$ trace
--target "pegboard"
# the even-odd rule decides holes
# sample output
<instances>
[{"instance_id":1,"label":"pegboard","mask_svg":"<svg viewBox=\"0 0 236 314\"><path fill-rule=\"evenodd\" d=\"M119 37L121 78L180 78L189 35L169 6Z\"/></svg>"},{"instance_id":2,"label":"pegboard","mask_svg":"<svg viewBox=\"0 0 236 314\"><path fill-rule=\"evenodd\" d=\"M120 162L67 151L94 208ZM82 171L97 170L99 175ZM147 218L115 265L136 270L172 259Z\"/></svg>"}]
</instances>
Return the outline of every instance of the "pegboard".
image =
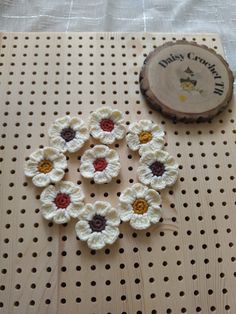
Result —
<instances>
[{"instance_id":1,"label":"pegboard","mask_svg":"<svg viewBox=\"0 0 236 314\"><path fill-rule=\"evenodd\" d=\"M183 35L136 33L1 33L0 43L1 142L0 146L1 216L0 222L1 242L0 313L60 313L107 314L220 313L235 313L236 306L235 289L236 265L235 243L236 235L236 219L235 200L236 193L235 172L236 162L235 153L236 135L234 106L230 105L223 113L214 118L212 122L190 124L174 123L153 111L147 106L139 90L139 72L145 57L153 48L170 40L183 39L192 40L213 48L219 53L223 53L219 37L213 34ZM77 239L74 230L75 221L59 226L41 218L39 197L41 189L35 187L23 174L23 161L35 150L48 144L47 129L55 119L67 114L77 115L87 121L89 113L102 105L107 105L124 111L126 125L143 117L161 123L166 132L167 142L166 150L173 155L179 164L179 179L176 185L161 192L164 214L161 222L144 231L135 231L127 224L122 223L119 239L115 244L97 252L89 250L86 244ZM138 154L130 151L123 140L111 146L118 150L122 163L121 175L108 185L96 186L79 175L80 158L84 150L96 142L91 140L83 150L67 156L69 166L65 178L81 185L86 195L86 203L104 199L116 206L121 191L137 181Z\"/></svg>"}]
</instances>

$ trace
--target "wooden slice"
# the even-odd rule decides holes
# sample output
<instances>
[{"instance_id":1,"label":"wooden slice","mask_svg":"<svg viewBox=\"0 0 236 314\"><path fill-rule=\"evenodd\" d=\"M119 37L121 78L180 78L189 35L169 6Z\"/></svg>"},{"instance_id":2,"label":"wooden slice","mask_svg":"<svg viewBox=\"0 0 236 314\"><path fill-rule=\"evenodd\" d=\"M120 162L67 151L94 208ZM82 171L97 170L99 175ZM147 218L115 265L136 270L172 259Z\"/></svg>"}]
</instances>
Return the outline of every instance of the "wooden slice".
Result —
<instances>
[{"instance_id":1,"label":"wooden slice","mask_svg":"<svg viewBox=\"0 0 236 314\"><path fill-rule=\"evenodd\" d=\"M213 50L205 46L199 45L194 42L180 41L174 42L169 42L159 47L149 54L145 61L140 74L140 87L143 94L145 96L152 108L160 111L165 115L177 120L192 121L196 120L201 121L210 119L225 108L232 98L233 90L233 75L226 61Z\"/></svg>"}]
</instances>

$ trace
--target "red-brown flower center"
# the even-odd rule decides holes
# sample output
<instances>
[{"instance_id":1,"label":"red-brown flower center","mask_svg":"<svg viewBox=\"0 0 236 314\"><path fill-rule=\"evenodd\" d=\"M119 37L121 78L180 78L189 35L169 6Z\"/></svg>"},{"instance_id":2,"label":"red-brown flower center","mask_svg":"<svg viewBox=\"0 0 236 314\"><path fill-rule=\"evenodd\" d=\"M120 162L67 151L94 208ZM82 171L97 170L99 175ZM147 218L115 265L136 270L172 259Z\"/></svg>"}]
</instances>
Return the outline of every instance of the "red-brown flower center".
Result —
<instances>
[{"instance_id":1,"label":"red-brown flower center","mask_svg":"<svg viewBox=\"0 0 236 314\"><path fill-rule=\"evenodd\" d=\"M67 127L69 128L64 128L61 132L61 137L67 142L68 142L74 139L76 134L75 130L71 129L73 128Z\"/></svg>"},{"instance_id":2,"label":"red-brown flower center","mask_svg":"<svg viewBox=\"0 0 236 314\"><path fill-rule=\"evenodd\" d=\"M112 132L112 131L114 128L114 123L112 119L102 119L100 122L100 126L102 130L108 132Z\"/></svg>"},{"instance_id":3,"label":"red-brown flower center","mask_svg":"<svg viewBox=\"0 0 236 314\"><path fill-rule=\"evenodd\" d=\"M165 171L165 167L164 164L158 161L155 161L154 163L150 165L150 168L154 176L162 176Z\"/></svg>"},{"instance_id":4,"label":"red-brown flower center","mask_svg":"<svg viewBox=\"0 0 236 314\"><path fill-rule=\"evenodd\" d=\"M58 193L54 200L54 202L58 209L64 209L68 207L71 202L70 196L68 194L64 193Z\"/></svg>"},{"instance_id":5,"label":"red-brown flower center","mask_svg":"<svg viewBox=\"0 0 236 314\"><path fill-rule=\"evenodd\" d=\"M107 162L105 158L96 158L98 159L94 160L93 164L95 171L103 171L107 166Z\"/></svg>"},{"instance_id":6,"label":"red-brown flower center","mask_svg":"<svg viewBox=\"0 0 236 314\"><path fill-rule=\"evenodd\" d=\"M106 225L106 220L104 216L98 215L97 214L92 218L93 219L89 221L90 228L91 228L93 232L100 232L105 229Z\"/></svg>"}]
</instances>

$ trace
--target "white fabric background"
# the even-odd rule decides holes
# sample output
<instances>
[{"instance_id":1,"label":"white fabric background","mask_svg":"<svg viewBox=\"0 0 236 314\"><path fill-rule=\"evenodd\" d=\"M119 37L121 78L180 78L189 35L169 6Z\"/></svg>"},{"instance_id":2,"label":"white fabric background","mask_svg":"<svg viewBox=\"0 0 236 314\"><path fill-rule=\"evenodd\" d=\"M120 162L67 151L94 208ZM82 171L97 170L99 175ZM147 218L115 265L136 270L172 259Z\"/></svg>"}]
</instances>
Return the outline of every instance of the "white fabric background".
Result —
<instances>
[{"instance_id":1,"label":"white fabric background","mask_svg":"<svg viewBox=\"0 0 236 314\"><path fill-rule=\"evenodd\" d=\"M59 31L63 32L76 31L113 31L140 32L144 31L157 32L190 32L194 33L199 32L218 32L221 36L227 59L231 66L232 70L236 71L236 58L233 56L236 51L236 0L2 0L1 0L0 1L0 31Z\"/></svg>"}]
</instances>

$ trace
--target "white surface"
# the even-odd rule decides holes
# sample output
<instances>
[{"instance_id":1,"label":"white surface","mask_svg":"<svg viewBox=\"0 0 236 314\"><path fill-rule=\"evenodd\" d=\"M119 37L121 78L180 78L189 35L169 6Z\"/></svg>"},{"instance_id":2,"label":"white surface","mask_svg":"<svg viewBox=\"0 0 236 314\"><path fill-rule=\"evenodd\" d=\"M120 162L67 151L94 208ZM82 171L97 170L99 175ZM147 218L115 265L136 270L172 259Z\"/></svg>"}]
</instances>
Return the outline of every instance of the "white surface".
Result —
<instances>
[{"instance_id":1,"label":"white surface","mask_svg":"<svg viewBox=\"0 0 236 314\"><path fill-rule=\"evenodd\" d=\"M218 32L221 36L226 56L233 70L236 70L236 58L233 57L236 50L236 0L124 0L15 0L0 0L0 30L4 31L115 31L140 32L144 31L153 32L190 32L194 33L199 32Z\"/></svg>"}]
</instances>

